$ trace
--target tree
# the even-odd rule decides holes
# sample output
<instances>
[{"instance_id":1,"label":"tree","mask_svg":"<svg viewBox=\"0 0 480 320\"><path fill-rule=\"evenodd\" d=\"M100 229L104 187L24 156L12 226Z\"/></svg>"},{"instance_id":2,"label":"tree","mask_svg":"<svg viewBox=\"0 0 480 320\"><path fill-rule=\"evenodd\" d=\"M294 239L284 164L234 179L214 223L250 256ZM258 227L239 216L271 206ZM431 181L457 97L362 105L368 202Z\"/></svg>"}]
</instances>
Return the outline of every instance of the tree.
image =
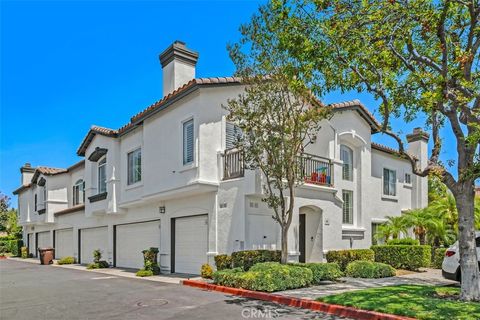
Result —
<instances>
[{"instance_id":1,"label":"tree","mask_svg":"<svg viewBox=\"0 0 480 320\"><path fill-rule=\"evenodd\" d=\"M476 0L457 1L453 0L432 1L422 0L361 1L341 0L271 0L254 15L249 23L241 28L243 38L235 49L248 51L251 44L256 47L258 57L262 58L272 51L282 50L289 57L291 65L297 65L302 72L286 74L306 82L319 97L333 90L356 90L370 93L381 102L379 111L382 116L381 132L395 139L401 155L410 161L413 173L420 176L437 175L455 197L458 214L460 261L462 275L461 296L463 300L480 300L480 281L475 243L474 214L474 181L480 177L480 54L480 3ZM411 155L406 152L401 134L391 129L390 118L402 116L406 122L417 118L421 113L425 119L425 128L431 131L434 145L428 162L421 167ZM445 130L452 131L456 142L456 158L444 163L439 159Z\"/></svg>"},{"instance_id":2,"label":"tree","mask_svg":"<svg viewBox=\"0 0 480 320\"><path fill-rule=\"evenodd\" d=\"M416 239L418 239L421 245L425 245L427 241L427 233L433 233L432 230L441 229L441 220L439 219L426 209L415 209L411 210L402 216L404 223L408 228L412 228L415 235Z\"/></svg>"},{"instance_id":3,"label":"tree","mask_svg":"<svg viewBox=\"0 0 480 320\"><path fill-rule=\"evenodd\" d=\"M375 235L376 238L385 242L390 238L394 239L398 239L402 234L405 235L408 233L408 227L406 224L405 219L401 216L397 217L386 217L387 221L379 226L376 234Z\"/></svg>"},{"instance_id":4,"label":"tree","mask_svg":"<svg viewBox=\"0 0 480 320\"><path fill-rule=\"evenodd\" d=\"M243 80L247 85L244 92L235 99L230 99L225 107L230 112L227 118L240 128L243 136L237 142L237 146L243 153L246 169L259 170L264 178L264 196L263 200L274 212L273 218L281 227L281 262L286 264L288 257L288 231L292 221L294 211L295 188L303 181L302 164L299 155L307 145L313 142L318 131L320 120L325 117L328 109L321 106L306 90L299 90L299 86L292 86L291 82L280 73L269 75L267 80L264 76L254 75L247 77L245 73Z\"/></svg>"},{"instance_id":5,"label":"tree","mask_svg":"<svg viewBox=\"0 0 480 320\"><path fill-rule=\"evenodd\" d=\"M1 192L0 193L0 231L1 231L5 232L8 219L8 211L10 203L10 198Z\"/></svg>"}]
</instances>

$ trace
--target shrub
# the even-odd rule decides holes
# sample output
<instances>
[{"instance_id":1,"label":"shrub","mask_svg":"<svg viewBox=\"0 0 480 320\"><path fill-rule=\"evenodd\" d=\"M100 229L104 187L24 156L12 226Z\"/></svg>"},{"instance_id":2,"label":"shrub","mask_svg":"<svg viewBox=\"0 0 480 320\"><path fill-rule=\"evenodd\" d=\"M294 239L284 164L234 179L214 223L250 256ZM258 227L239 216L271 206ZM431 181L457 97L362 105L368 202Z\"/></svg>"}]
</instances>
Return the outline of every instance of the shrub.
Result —
<instances>
[{"instance_id":1,"label":"shrub","mask_svg":"<svg viewBox=\"0 0 480 320\"><path fill-rule=\"evenodd\" d=\"M0 252L3 253L8 253L6 252L12 253L13 256L20 256L21 252L21 247L23 246L23 242L21 239L17 239L10 237L12 236L6 236L8 237L3 237L0 241Z\"/></svg>"},{"instance_id":2,"label":"shrub","mask_svg":"<svg viewBox=\"0 0 480 320\"><path fill-rule=\"evenodd\" d=\"M160 274L160 268L158 265L157 256L159 251L157 247L152 247L150 248L142 251L142 253L144 257L144 270L148 270L152 271L153 274L156 275Z\"/></svg>"},{"instance_id":3,"label":"shrub","mask_svg":"<svg viewBox=\"0 0 480 320\"><path fill-rule=\"evenodd\" d=\"M298 266L307 268L311 270L313 275L313 283L318 284L324 281L334 281L343 276L343 273L337 263L299 263L297 264L291 264Z\"/></svg>"},{"instance_id":4,"label":"shrub","mask_svg":"<svg viewBox=\"0 0 480 320\"><path fill-rule=\"evenodd\" d=\"M233 267L239 267L246 271L247 271L254 265L258 263L269 262L281 262L281 251L277 250L246 250L244 251L240 251L232 253L232 259Z\"/></svg>"},{"instance_id":5,"label":"shrub","mask_svg":"<svg viewBox=\"0 0 480 320\"><path fill-rule=\"evenodd\" d=\"M100 260L102 256L100 249L97 249L93 251L93 253L94 263L98 263Z\"/></svg>"},{"instance_id":6,"label":"shrub","mask_svg":"<svg viewBox=\"0 0 480 320\"><path fill-rule=\"evenodd\" d=\"M28 248L26 247L21 247L21 258L24 259L28 258Z\"/></svg>"},{"instance_id":7,"label":"shrub","mask_svg":"<svg viewBox=\"0 0 480 320\"><path fill-rule=\"evenodd\" d=\"M357 278L382 278L395 276L396 272L394 268L387 264L377 262L367 261L353 261L347 265L346 271L346 275L350 277Z\"/></svg>"},{"instance_id":8,"label":"shrub","mask_svg":"<svg viewBox=\"0 0 480 320\"><path fill-rule=\"evenodd\" d=\"M9 252L8 247L6 245L0 244L0 253L3 253L1 254Z\"/></svg>"},{"instance_id":9,"label":"shrub","mask_svg":"<svg viewBox=\"0 0 480 320\"><path fill-rule=\"evenodd\" d=\"M213 268L208 264L203 264L201 268L201 276L202 278L211 279L212 277L213 272Z\"/></svg>"},{"instance_id":10,"label":"shrub","mask_svg":"<svg viewBox=\"0 0 480 320\"><path fill-rule=\"evenodd\" d=\"M374 251L367 249L352 249L348 250L337 250L327 252L326 256L327 262L332 263L337 263L342 271L344 271L349 263L353 261L361 260L368 261L374 261Z\"/></svg>"},{"instance_id":11,"label":"shrub","mask_svg":"<svg viewBox=\"0 0 480 320\"><path fill-rule=\"evenodd\" d=\"M100 260L100 261L92 263L88 265L87 264L87 269L91 270L92 269L98 269L105 268L109 268L109 265L107 261Z\"/></svg>"},{"instance_id":12,"label":"shrub","mask_svg":"<svg viewBox=\"0 0 480 320\"><path fill-rule=\"evenodd\" d=\"M375 261L388 264L397 269L417 270L422 267L429 267L431 263L431 247L426 245L378 245L376 246L372 246L372 249L375 253Z\"/></svg>"},{"instance_id":13,"label":"shrub","mask_svg":"<svg viewBox=\"0 0 480 320\"><path fill-rule=\"evenodd\" d=\"M442 268L442 264L445 256L446 248L436 248L435 250L434 248L433 256L432 260L431 267L436 269L440 269Z\"/></svg>"},{"instance_id":14,"label":"shrub","mask_svg":"<svg viewBox=\"0 0 480 320\"><path fill-rule=\"evenodd\" d=\"M141 269L136 272L136 276L141 277L147 277L152 276L154 275L153 271L149 270Z\"/></svg>"},{"instance_id":15,"label":"shrub","mask_svg":"<svg viewBox=\"0 0 480 320\"><path fill-rule=\"evenodd\" d=\"M258 263L251 267L249 271L244 272L242 268L226 269L218 271L213 273L213 277L214 283L221 285L252 290L270 292L303 287L311 284L313 280L313 274L311 270L307 268L294 265L284 265L273 262L267 262L265 263Z\"/></svg>"},{"instance_id":16,"label":"shrub","mask_svg":"<svg viewBox=\"0 0 480 320\"><path fill-rule=\"evenodd\" d=\"M61 265L70 264L74 264L75 262L75 261L74 257L68 256L67 257L63 257L57 261L57 264Z\"/></svg>"},{"instance_id":17,"label":"shrub","mask_svg":"<svg viewBox=\"0 0 480 320\"><path fill-rule=\"evenodd\" d=\"M387 245L420 245L420 244L419 240L414 239L410 238L404 238L402 239L391 239L387 241Z\"/></svg>"},{"instance_id":18,"label":"shrub","mask_svg":"<svg viewBox=\"0 0 480 320\"><path fill-rule=\"evenodd\" d=\"M223 255L218 255L214 257L215 263L217 270L221 270L228 269L232 268L232 258L231 256L226 254L221 254Z\"/></svg>"}]
</instances>

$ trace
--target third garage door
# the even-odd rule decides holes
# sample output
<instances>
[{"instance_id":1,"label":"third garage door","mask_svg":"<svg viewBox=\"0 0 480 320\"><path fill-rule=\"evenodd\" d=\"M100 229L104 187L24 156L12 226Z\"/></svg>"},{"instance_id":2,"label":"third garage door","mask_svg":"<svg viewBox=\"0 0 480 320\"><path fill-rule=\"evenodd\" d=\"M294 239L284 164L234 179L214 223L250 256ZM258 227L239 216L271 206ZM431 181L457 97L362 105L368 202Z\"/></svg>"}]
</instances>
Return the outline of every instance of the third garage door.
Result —
<instances>
[{"instance_id":1,"label":"third garage door","mask_svg":"<svg viewBox=\"0 0 480 320\"><path fill-rule=\"evenodd\" d=\"M93 251L99 249L102 255L102 260L107 260L108 236L108 231L107 227L95 227L97 228L80 229L80 262L83 264L93 263Z\"/></svg>"},{"instance_id":2,"label":"third garage door","mask_svg":"<svg viewBox=\"0 0 480 320\"><path fill-rule=\"evenodd\" d=\"M64 229L56 230L55 233L55 257L58 259L69 256L71 257L74 256L73 241L73 229L69 228L71 229Z\"/></svg>"},{"instance_id":3,"label":"third garage door","mask_svg":"<svg viewBox=\"0 0 480 320\"><path fill-rule=\"evenodd\" d=\"M138 269L143 268L144 263L142 251L151 247L160 248L160 220L155 221L118 225L115 227L116 254L115 259L117 267L132 268Z\"/></svg>"},{"instance_id":4,"label":"third garage door","mask_svg":"<svg viewBox=\"0 0 480 320\"><path fill-rule=\"evenodd\" d=\"M207 263L207 245L208 223L208 215L199 215L201 216L184 217L174 219L174 246L174 264L173 268L175 273L180 273L199 274L202 264Z\"/></svg>"}]
</instances>

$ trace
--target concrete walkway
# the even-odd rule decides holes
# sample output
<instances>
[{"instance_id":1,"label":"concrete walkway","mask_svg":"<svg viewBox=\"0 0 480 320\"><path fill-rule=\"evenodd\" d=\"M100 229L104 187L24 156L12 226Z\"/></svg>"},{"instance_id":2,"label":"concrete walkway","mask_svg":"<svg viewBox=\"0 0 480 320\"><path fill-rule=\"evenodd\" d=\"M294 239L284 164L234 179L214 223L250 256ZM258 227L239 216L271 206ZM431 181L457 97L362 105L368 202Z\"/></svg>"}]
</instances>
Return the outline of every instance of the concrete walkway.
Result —
<instances>
[{"instance_id":1,"label":"concrete walkway","mask_svg":"<svg viewBox=\"0 0 480 320\"><path fill-rule=\"evenodd\" d=\"M147 281L160 282L174 284L180 284L183 280L188 279L197 280L202 278L196 275L182 274L164 274L148 277L137 277L135 274L137 270L136 269L114 268L96 269L88 270L86 266L77 264L63 265L59 265L55 263L46 267L50 267L71 269L89 272L101 273L114 278L119 277L141 279ZM39 258L29 258L25 259L14 257L9 257L8 259L16 261L25 262L35 264L40 264Z\"/></svg>"},{"instance_id":2,"label":"concrete walkway","mask_svg":"<svg viewBox=\"0 0 480 320\"><path fill-rule=\"evenodd\" d=\"M377 279L365 279L344 277L337 282L330 282L326 281L324 284L305 288L277 292L277 294L300 298L311 299L315 299L319 297L351 291L386 286L409 284L416 285L445 285L458 284L457 282L449 280L443 278L439 269L423 269L422 272L413 273L400 276Z\"/></svg>"}]
</instances>

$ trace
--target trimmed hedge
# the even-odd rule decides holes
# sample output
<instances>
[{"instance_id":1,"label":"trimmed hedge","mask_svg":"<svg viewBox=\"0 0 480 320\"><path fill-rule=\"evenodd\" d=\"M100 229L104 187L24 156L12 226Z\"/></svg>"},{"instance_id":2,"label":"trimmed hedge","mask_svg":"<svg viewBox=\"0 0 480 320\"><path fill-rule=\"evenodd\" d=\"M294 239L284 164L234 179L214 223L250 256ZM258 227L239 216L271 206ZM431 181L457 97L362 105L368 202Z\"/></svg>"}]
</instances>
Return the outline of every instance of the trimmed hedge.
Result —
<instances>
[{"instance_id":1,"label":"trimmed hedge","mask_svg":"<svg viewBox=\"0 0 480 320\"><path fill-rule=\"evenodd\" d=\"M311 284L313 280L313 274L310 269L303 267L291 265L284 265L274 262L267 262L265 263L258 263L251 267L249 271L243 271L242 268L227 269L219 271L213 272L213 279L215 284L232 287L258 291L263 291L270 292L298 288L307 286Z\"/></svg>"},{"instance_id":2,"label":"trimmed hedge","mask_svg":"<svg viewBox=\"0 0 480 320\"><path fill-rule=\"evenodd\" d=\"M21 248L23 245L23 240L19 239L11 239L11 235L6 237L2 237L0 240L0 253L8 253L6 252L12 253L13 256L20 256L21 254Z\"/></svg>"},{"instance_id":3,"label":"trimmed hedge","mask_svg":"<svg viewBox=\"0 0 480 320\"><path fill-rule=\"evenodd\" d=\"M378 245L371 247L375 254L375 261L388 264L397 269L416 270L422 267L429 267L431 263L431 247L427 245Z\"/></svg>"},{"instance_id":4,"label":"trimmed hedge","mask_svg":"<svg viewBox=\"0 0 480 320\"><path fill-rule=\"evenodd\" d=\"M70 264L74 264L75 262L75 261L74 257L68 256L64 257L63 257L57 261L57 264L61 265Z\"/></svg>"},{"instance_id":5,"label":"trimmed hedge","mask_svg":"<svg viewBox=\"0 0 480 320\"><path fill-rule=\"evenodd\" d=\"M377 262L367 261L354 261L349 263L346 269L346 275L350 277L357 278L382 278L395 276L396 272L394 268L387 264Z\"/></svg>"},{"instance_id":6,"label":"trimmed hedge","mask_svg":"<svg viewBox=\"0 0 480 320\"><path fill-rule=\"evenodd\" d=\"M277 250L246 250L244 251L232 252L232 263L234 268L241 268L245 271L247 271L254 265L259 263L268 262L281 262L281 251Z\"/></svg>"},{"instance_id":7,"label":"trimmed hedge","mask_svg":"<svg viewBox=\"0 0 480 320\"><path fill-rule=\"evenodd\" d=\"M438 248L434 249L432 260L431 267L436 269L440 269L442 268L442 264L445 256L445 252L447 251L447 248Z\"/></svg>"},{"instance_id":8,"label":"trimmed hedge","mask_svg":"<svg viewBox=\"0 0 480 320\"><path fill-rule=\"evenodd\" d=\"M349 263L353 261L361 260L370 261L375 261L375 253L370 249L352 249L348 250L336 250L328 251L326 255L327 262L332 263L337 263L342 271L344 271Z\"/></svg>"},{"instance_id":9,"label":"trimmed hedge","mask_svg":"<svg viewBox=\"0 0 480 320\"><path fill-rule=\"evenodd\" d=\"M228 269L232 268L233 263L232 261L232 257L229 255L225 254L221 254L214 257L215 263L217 270L221 270Z\"/></svg>"},{"instance_id":10,"label":"trimmed hedge","mask_svg":"<svg viewBox=\"0 0 480 320\"><path fill-rule=\"evenodd\" d=\"M414 239L410 238L404 238L402 239L391 239L387 241L387 245L420 245L420 244L419 240Z\"/></svg>"},{"instance_id":11,"label":"trimmed hedge","mask_svg":"<svg viewBox=\"0 0 480 320\"><path fill-rule=\"evenodd\" d=\"M311 270L313 275L313 283L318 284L324 281L334 281L343 276L343 273L337 263L293 263L289 265L298 266L307 268Z\"/></svg>"}]
</instances>

